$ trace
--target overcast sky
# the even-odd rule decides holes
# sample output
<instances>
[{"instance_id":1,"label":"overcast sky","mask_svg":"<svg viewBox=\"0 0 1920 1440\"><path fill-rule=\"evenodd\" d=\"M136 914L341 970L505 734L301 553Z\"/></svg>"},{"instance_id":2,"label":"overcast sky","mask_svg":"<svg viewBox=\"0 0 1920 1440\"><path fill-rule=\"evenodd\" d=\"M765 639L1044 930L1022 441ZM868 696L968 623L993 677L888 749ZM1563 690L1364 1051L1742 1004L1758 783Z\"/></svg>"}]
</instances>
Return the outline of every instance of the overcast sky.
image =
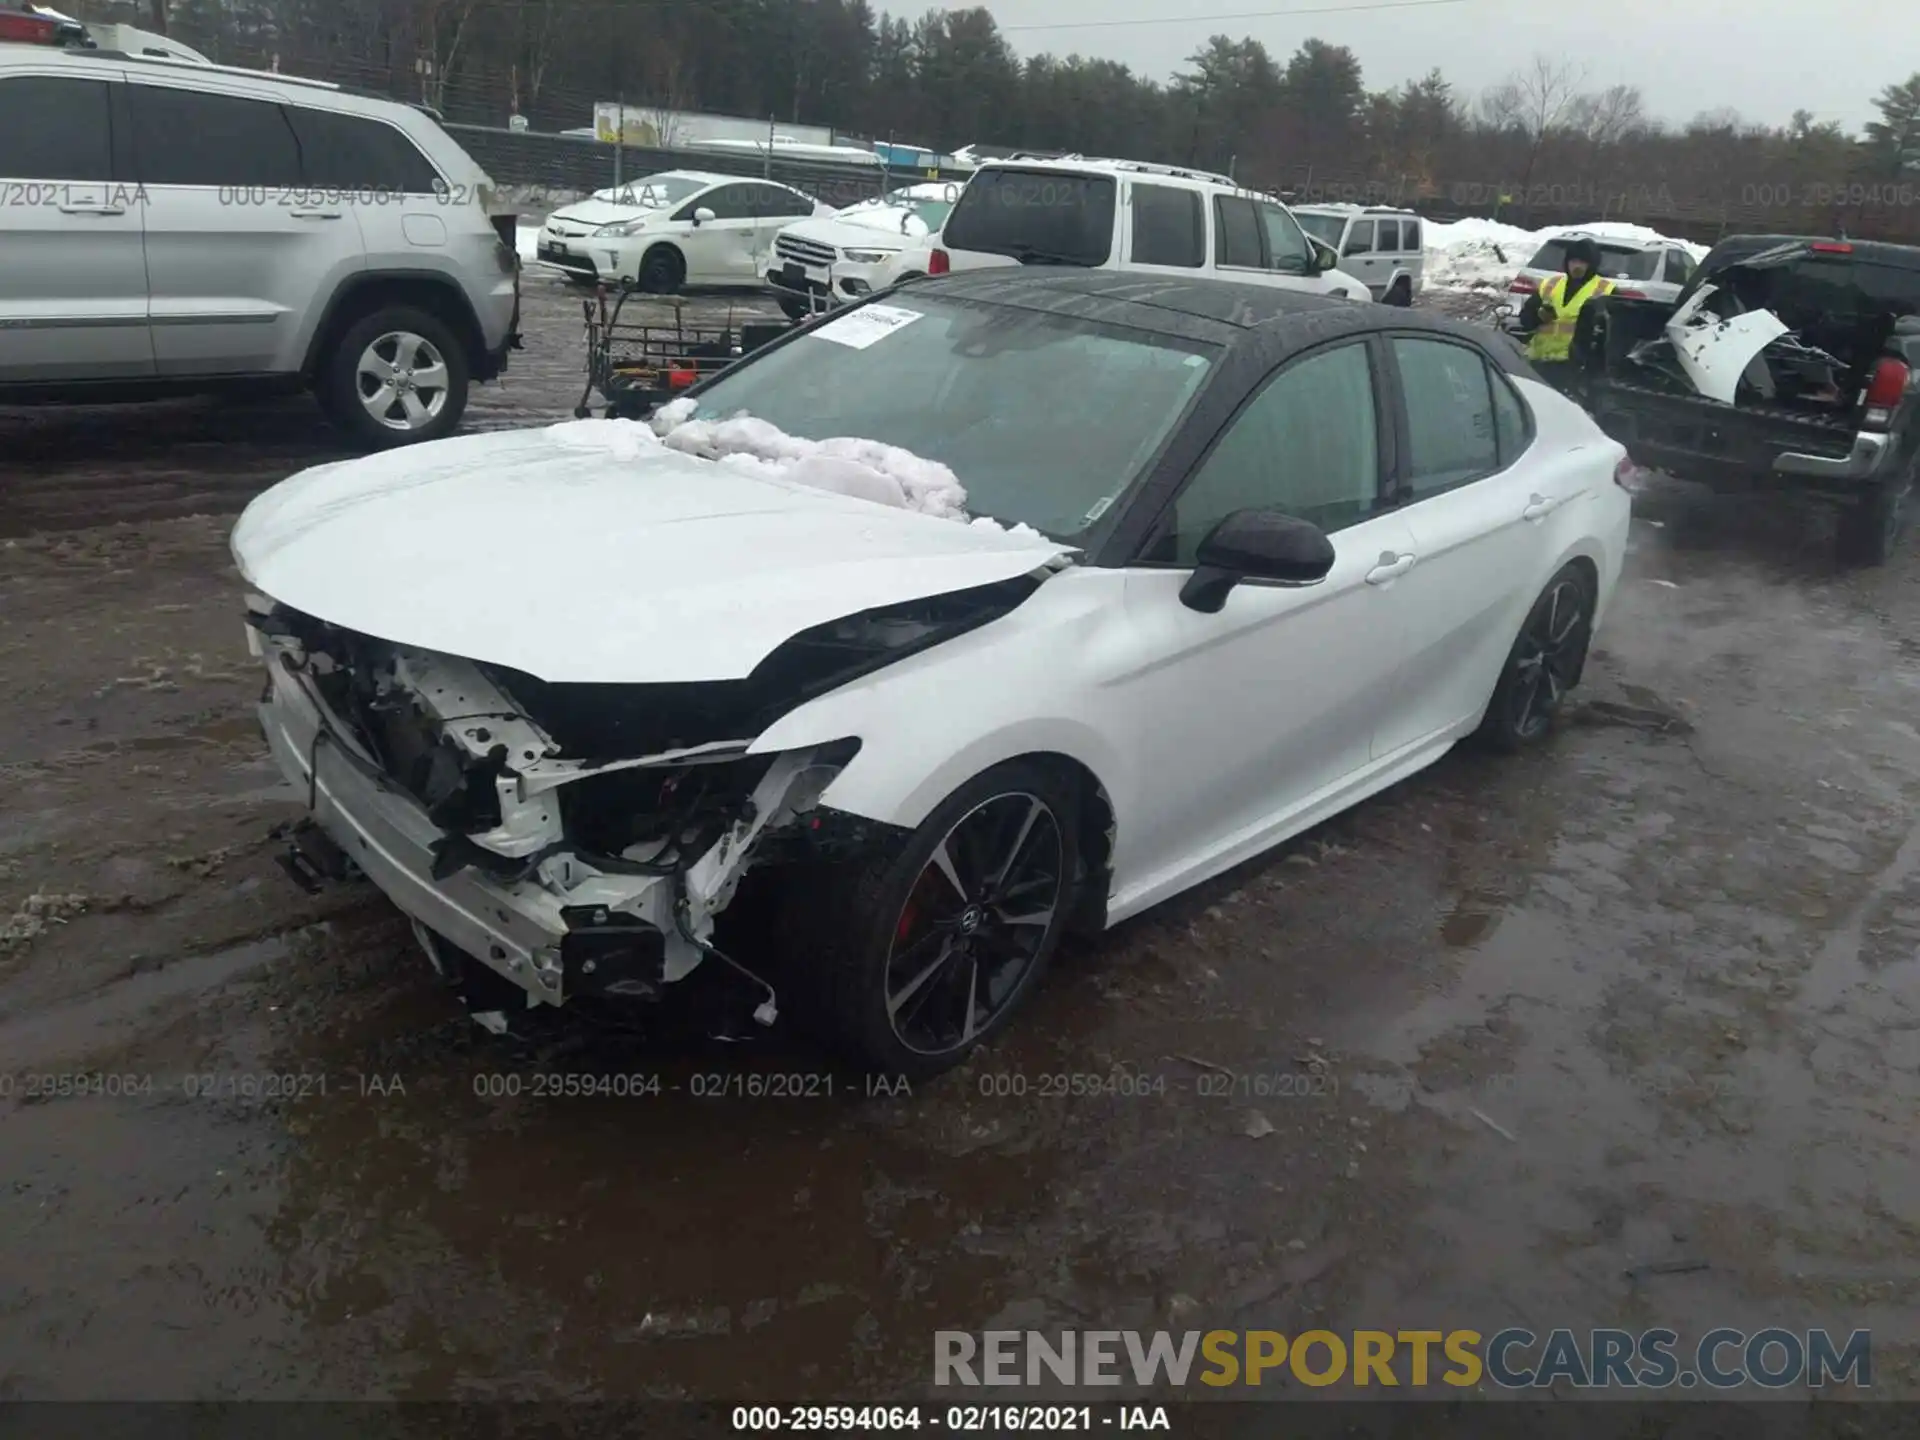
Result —
<instances>
[{"instance_id":1,"label":"overcast sky","mask_svg":"<svg viewBox=\"0 0 1920 1440\"><path fill-rule=\"evenodd\" d=\"M1389 88L1438 66L1459 91L1479 92L1542 51L1588 64L1588 89L1624 83L1640 86L1650 114L1679 123L1702 111L1730 107L1752 120L1783 125L1798 107L1856 130L1875 114L1870 101L1883 87L1920 69L1920 3L1877 0L1855 5L1801 0L1605 0L1555 4L1532 0L1482 0L1336 13L1365 0L974 0L993 14L1021 55L1073 53L1115 59L1152 78L1167 79L1212 33L1258 38L1281 62L1310 35L1352 49L1360 59L1368 89ZM878 7L911 17L920 11L911 0L880 0ZM1334 13L1258 16L1245 12L1322 9ZM1169 23L1118 25L1111 22L1185 15ZM1049 22L1107 22L1075 28L1026 28Z\"/></svg>"}]
</instances>

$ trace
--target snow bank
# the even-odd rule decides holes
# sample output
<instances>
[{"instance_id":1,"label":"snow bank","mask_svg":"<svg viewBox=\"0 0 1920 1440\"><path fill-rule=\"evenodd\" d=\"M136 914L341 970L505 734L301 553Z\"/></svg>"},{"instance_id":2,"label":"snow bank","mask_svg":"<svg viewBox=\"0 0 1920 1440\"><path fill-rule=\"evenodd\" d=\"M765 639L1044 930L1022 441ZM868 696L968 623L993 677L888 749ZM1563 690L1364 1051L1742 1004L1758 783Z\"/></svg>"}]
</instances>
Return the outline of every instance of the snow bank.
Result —
<instances>
[{"instance_id":1,"label":"snow bank","mask_svg":"<svg viewBox=\"0 0 1920 1440\"><path fill-rule=\"evenodd\" d=\"M1545 241L1566 233L1583 233L1599 239L1633 240L1669 244L1685 249L1698 262L1710 248L1668 236L1634 223L1601 221L1548 227L1533 232L1487 219L1470 218L1451 223L1425 222L1425 282L1428 287L1443 290L1503 289Z\"/></svg>"}]
</instances>

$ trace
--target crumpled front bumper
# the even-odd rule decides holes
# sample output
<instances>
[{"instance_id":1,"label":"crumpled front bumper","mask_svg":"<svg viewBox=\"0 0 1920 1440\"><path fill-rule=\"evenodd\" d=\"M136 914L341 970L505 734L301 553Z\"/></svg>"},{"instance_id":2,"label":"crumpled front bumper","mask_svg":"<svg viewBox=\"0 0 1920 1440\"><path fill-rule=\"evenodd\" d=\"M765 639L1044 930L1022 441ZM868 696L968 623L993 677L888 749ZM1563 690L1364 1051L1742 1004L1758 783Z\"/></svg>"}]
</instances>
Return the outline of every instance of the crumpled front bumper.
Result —
<instances>
[{"instance_id":1,"label":"crumpled front bumper","mask_svg":"<svg viewBox=\"0 0 1920 1440\"><path fill-rule=\"evenodd\" d=\"M328 718L303 677L273 664L269 694L259 707L259 718L273 756L283 773L311 796L312 819L402 912L527 992L530 1004L563 1002L569 989L561 947L572 929L564 912L617 907L671 924L672 882L664 877L596 876L563 898L533 881L504 884L470 867L438 879L433 874L435 848L446 836L413 798L394 787L360 746Z\"/></svg>"}]
</instances>

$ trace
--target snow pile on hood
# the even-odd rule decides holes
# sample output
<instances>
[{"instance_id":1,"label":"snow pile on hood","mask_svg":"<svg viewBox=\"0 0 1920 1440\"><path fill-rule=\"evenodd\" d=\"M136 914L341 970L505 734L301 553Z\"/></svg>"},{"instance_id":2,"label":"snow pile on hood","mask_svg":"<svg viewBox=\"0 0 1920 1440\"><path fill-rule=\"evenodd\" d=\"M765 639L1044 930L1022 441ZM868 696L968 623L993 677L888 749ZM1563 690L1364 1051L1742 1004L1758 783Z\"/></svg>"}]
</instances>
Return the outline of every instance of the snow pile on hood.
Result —
<instances>
[{"instance_id":1,"label":"snow pile on hood","mask_svg":"<svg viewBox=\"0 0 1920 1440\"><path fill-rule=\"evenodd\" d=\"M598 449L611 442L637 446L653 443L725 464L749 474L764 475L943 518L963 520L973 527L1037 542L1048 538L1022 521L1009 525L990 516L968 517L965 510L966 491L950 468L882 442L842 437L817 442L787 435L769 423L742 414L726 420L692 420L698 401L682 397L656 409L649 426L620 421L645 435L627 441L587 440ZM604 428L609 422L587 421L550 427L557 434L575 427Z\"/></svg>"},{"instance_id":2,"label":"snow pile on hood","mask_svg":"<svg viewBox=\"0 0 1920 1440\"><path fill-rule=\"evenodd\" d=\"M1698 262L1710 248L1662 235L1646 227L1626 222L1599 222L1554 226L1532 231L1481 218L1470 218L1451 223L1425 222L1425 286L1445 290L1503 289L1546 241L1567 233L1585 234L1600 240L1628 240L1669 244L1685 249Z\"/></svg>"},{"instance_id":3,"label":"snow pile on hood","mask_svg":"<svg viewBox=\"0 0 1920 1440\"><path fill-rule=\"evenodd\" d=\"M767 422L745 415L719 420L682 419L669 425L661 441L670 448L754 474L773 477L942 518L965 519L965 491L950 468L881 442L844 436L817 441L790 436Z\"/></svg>"}]
</instances>

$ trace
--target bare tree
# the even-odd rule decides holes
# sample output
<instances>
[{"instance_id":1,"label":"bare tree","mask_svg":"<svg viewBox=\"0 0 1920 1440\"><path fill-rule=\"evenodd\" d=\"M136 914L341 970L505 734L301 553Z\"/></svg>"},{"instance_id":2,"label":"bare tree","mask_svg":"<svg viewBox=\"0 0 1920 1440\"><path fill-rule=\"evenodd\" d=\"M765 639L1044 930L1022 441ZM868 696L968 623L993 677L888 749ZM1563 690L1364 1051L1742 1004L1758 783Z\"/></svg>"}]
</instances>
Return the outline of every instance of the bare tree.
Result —
<instances>
[{"instance_id":1,"label":"bare tree","mask_svg":"<svg viewBox=\"0 0 1920 1440\"><path fill-rule=\"evenodd\" d=\"M650 50L646 67L646 102L639 109L643 125L651 129L658 149L677 149L682 140L680 116L693 106L694 88L678 47L662 44Z\"/></svg>"},{"instance_id":2,"label":"bare tree","mask_svg":"<svg viewBox=\"0 0 1920 1440\"><path fill-rule=\"evenodd\" d=\"M422 89L424 102L438 110L444 110L448 83L458 61L463 41L476 9L476 0L421 0L418 15L419 57L428 64Z\"/></svg>"},{"instance_id":3,"label":"bare tree","mask_svg":"<svg viewBox=\"0 0 1920 1440\"><path fill-rule=\"evenodd\" d=\"M1565 127L1569 112L1578 98L1585 69L1570 62L1559 62L1547 54L1537 54L1529 65L1489 91L1480 100L1483 118L1496 129L1518 131L1526 140L1525 160L1520 185L1523 198L1529 189L1548 136Z\"/></svg>"},{"instance_id":4,"label":"bare tree","mask_svg":"<svg viewBox=\"0 0 1920 1440\"><path fill-rule=\"evenodd\" d=\"M1615 85L1602 92L1578 95L1567 109L1566 128L1580 132L1594 145L1601 148L1612 146L1644 128L1646 121L1641 93L1636 86Z\"/></svg>"},{"instance_id":5,"label":"bare tree","mask_svg":"<svg viewBox=\"0 0 1920 1440\"><path fill-rule=\"evenodd\" d=\"M533 111L537 104L548 67L552 59L558 0L522 0L518 15L520 43L525 64L525 111Z\"/></svg>"},{"instance_id":6,"label":"bare tree","mask_svg":"<svg viewBox=\"0 0 1920 1440\"><path fill-rule=\"evenodd\" d=\"M157 33L164 35L168 33L168 23L167 0L150 0L150 12L152 26Z\"/></svg>"}]
</instances>

